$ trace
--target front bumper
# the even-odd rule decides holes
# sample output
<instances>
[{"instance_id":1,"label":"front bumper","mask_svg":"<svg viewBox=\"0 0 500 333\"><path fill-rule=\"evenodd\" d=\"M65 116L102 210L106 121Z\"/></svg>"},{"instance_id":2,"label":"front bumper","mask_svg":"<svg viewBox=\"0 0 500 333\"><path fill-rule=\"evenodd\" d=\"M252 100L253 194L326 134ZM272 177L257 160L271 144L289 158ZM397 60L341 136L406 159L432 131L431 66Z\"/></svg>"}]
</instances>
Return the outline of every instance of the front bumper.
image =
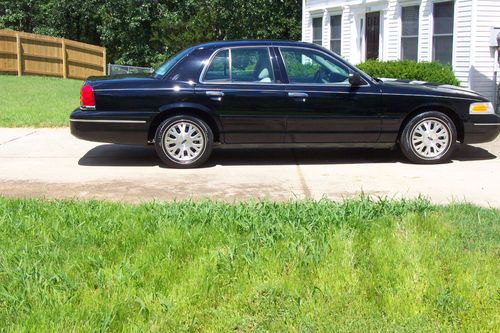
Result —
<instances>
[{"instance_id":1,"label":"front bumper","mask_svg":"<svg viewBox=\"0 0 500 333\"><path fill-rule=\"evenodd\" d=\"M500 133L500 115L493 114L491 115L479 115L471 116L470 121L464 123L464 143L469 144L481 143L488 142L492 141L496 139Z\"/></svg>"},{"instance_id":2,"label":"front bumper","mask_svg":"<svg viewBox=\"0 0 500 333\"><path fill-rule=\"evenodd\" d=\"M72 135L80 139L89 141L100 142L124 144L147 144L147 140L150 120L150 115L142 113L138 114L127 112L110 112L84 111L78 108L70 115L70 127Z\"/></svg>"}]
</instances>

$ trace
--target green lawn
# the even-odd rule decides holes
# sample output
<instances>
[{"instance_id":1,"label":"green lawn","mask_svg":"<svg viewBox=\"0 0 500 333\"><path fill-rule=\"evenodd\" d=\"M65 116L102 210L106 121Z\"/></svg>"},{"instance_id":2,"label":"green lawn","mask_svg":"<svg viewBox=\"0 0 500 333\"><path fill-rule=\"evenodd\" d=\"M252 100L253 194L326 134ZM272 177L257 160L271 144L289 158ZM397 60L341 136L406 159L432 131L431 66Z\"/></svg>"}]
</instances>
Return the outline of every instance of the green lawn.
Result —
<instances>
[{"instance_id":1,"label":"green lawn","mask_svg":"<svg viewBox=\"0 0 500 333\"><path fill-rule=\"evenodd\" d=\"M412 332L449 331L492 332L500 328L500 211L467 205L434 206L425 201L374 201L364 198L338 203L328 201L312 202L226 204L210 202L151 203L136 205L95 202L27 200L0 198L0 331L124 331L167 332L197 331L216 332L327 332L408 331Z\"/></svg>"},{"instance_id":2,"label":"green lawn","mask_svg":"<svg viewBox=\"0 0 500 333\"><path fill-rule=\"evenodd\" d=\"M46 127L67 126L69 115L79 104L79 93L83 82L76 80L34 76L24 76L20 77L9 75L0 75L0 127Z\"/></svg>"}]
</instances>

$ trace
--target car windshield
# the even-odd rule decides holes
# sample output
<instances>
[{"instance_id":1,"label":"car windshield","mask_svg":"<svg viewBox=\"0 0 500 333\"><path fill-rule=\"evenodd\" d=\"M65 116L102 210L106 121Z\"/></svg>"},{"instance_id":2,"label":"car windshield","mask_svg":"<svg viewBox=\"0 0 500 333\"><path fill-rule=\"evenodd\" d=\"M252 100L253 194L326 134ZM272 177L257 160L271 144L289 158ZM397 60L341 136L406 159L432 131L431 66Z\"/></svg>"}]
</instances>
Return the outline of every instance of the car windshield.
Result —
<instances>
[{"instance_id":1,"label":"car windshield","mask_svg":"<svg viewBox=\"0 0 500 333\"><path fill-rule=\"evenodd\" d=\"M155 78L159 78L162 77L170 71L174 65L180 61L185 56L190 53L193 48L188 48L178 53L169 59L158 68L153 74Z\"/></svg>"}]
</instances>

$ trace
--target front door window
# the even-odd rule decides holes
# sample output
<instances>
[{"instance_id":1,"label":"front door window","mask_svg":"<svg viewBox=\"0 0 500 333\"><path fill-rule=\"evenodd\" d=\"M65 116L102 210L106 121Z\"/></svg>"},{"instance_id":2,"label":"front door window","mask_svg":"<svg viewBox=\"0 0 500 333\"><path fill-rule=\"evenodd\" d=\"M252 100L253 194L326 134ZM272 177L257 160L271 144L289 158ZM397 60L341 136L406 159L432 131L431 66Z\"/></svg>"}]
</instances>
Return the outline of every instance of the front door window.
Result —
<instances>
[{"instance_id":1,"label":"front door window","mask_svg":"<svg viewBox=\"0 0 500 333\"><path fill-rule=\"evenodd\" d=\"M308 49L292 48L280 48L282 56L286 69L289 81L292 84L326 84L347 83L349 75L348 70L343 66L337 63L332 59L320 52Z\"/></svg>"}]
</instances>

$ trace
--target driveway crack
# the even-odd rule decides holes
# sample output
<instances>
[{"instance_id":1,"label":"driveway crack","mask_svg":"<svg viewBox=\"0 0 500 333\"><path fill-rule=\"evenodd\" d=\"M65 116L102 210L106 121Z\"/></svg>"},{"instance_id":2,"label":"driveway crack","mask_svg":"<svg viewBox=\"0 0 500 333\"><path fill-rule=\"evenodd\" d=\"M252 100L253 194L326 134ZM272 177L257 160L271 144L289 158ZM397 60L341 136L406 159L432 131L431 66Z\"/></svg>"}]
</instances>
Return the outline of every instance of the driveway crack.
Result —
<instances>
[{"instance_id":1,"label":"driveway crack","mask_svg":"<svg viewBox=\"0 0 500 333\"><path fill-rule=\"evenodd\" d=\"M4 142L1 142L0 145L4 145L12 142L17 140L31 135L36 133L37 132L36 130L31 132L30 132L26 134L13 138Z\"/></svg>"},{"instance_id":2,"label":"driveway crack","mask_svg":"<svg viewBox=\"0 0 500 333\"><path fill-rule=\"evenodd\" d=\"M296 151L293 149L291 149L292 155L295 162L297 172L302 190L306 198L312 198L312 195L310 190L305 179L302 169L298 161L297 154L296 156Z\"/></svg>"}]
</instances>

